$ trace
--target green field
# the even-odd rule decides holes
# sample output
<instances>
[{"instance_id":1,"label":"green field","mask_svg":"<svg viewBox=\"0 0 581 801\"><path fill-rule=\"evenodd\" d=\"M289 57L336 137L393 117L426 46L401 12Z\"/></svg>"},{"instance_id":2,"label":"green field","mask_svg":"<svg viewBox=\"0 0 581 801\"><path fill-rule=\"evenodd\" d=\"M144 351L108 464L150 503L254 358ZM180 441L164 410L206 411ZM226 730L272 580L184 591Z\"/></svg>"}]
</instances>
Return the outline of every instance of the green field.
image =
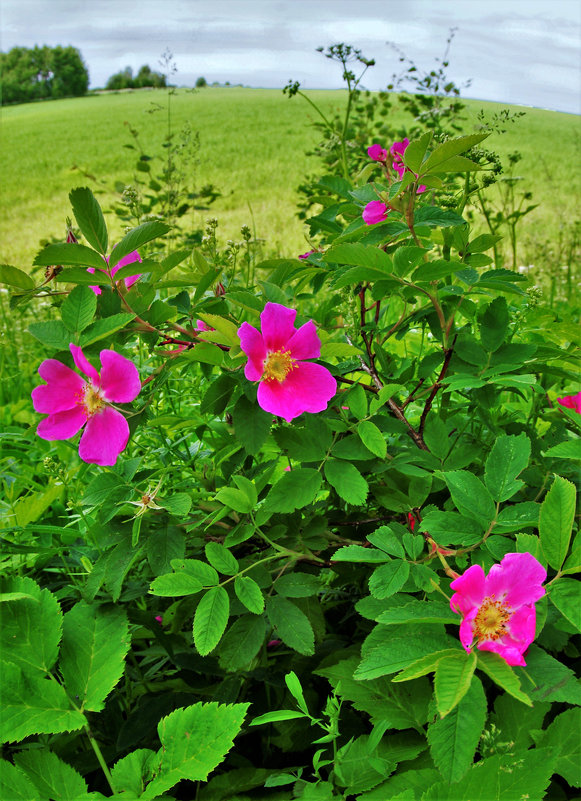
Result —
<instances>
[{"instance_id":1,"label":"green field","mask_svg":"<svg viewBox=\"0 0 581 801\"><path fill-rule=\"evenodd\" d=\"M132 141L125 122L137 129L146 154L160 155L166 130L165 110L150 114L153 104L167 105L165 90L140 91L7 107L2 110L3 157L0 172L1 185L0 260L27 269L43 237L63 237L70 208L67 195L72 187L89 184L94 191L102 191L101 202L114 198L114 182L133 183L135 154L122 146ZM191 222L198 228L209 214L219 218L221 239L239 238L240 225L254 221L257 236L266 240L265 252L288 255L307 249L304 224L296 218L297 186L306 174L319 170L316 158L305 155L319 140L319 132L309 124L316 115L300 97L290 100L279 91L241 88L208 88L197 93L180 89L172 99L172 126L177 134L186 122L199 133L201 145L196 185L215 184L222 194L209 212L197 212ZM519 262L527 264L559 260L560 254L555 252L560 229L565 243L569 226L577 217L579 132L579 119L572 115L526 108L526 116L510 126L504 135L492 135L486 144L504 156L518 148L524 157L518 166L523 188L533 192L533 202L541 205L524 221ZM313 91L308 94L328 113L345 105L346 93L339 91ZM470 118L465 131L473 131L479 108L491 113L503 107L497 104L467 101ZM389 118L397 125L405 125L406 117L396 109ZM75 166L95 177L93 181L74 170Z\"/></svg>"}]
</instances>

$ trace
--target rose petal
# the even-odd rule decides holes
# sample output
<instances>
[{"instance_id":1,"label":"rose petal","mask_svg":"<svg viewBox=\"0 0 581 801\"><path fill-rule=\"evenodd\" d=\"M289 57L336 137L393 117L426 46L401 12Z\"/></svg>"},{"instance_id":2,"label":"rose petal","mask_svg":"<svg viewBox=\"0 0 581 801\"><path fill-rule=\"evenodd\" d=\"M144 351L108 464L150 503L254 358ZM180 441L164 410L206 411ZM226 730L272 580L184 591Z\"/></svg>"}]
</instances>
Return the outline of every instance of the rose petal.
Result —
<instances>
[{"instance_id":1,"label":"rose petal","mask_svg":"<svg viewBox=\"0 0 581 801\"><path fill-rule=\"evenodd\" d=\"M101 287L97 285L89 285L89 288L93 290L93 291L96 295L100 295L102 292ZM95 268L91 267L87 267L87 271L93 274L95 273Z\"/></svg>"},{"instance_id":2,"label":"rose petal","mask_svg":"<svg viewBox=\"0 0 581 801\"><path fill-rule=\"evenodd\" d=\"M106 406L104 409L91 417L88 421L79 445L79 455L82 460L88 463L93 463L103 466L114 466L119 455L126 447L129 437L129 427L126 419L119 411Z\"/></svg>"},{"instance_id":3,"label":"rose petal","mask_svg":"<svg viewBox=\"0 0 581 801\"><path fill-rule=\"evenodd\" d=\"M44 414L53 414L73 408L77 405L86 385L85 381L76 373L67 366L54 359L47 359L41 363L38 371L41 377L49 383L36 387L32 392L32 400L35 411Z\"/></svg>"},{"instance_id":4,"label":"rose petal","mask_svg":"<svg viewBox=\"0 0 581 801\"><path fill-rule=\"evenodd\" d=\"M102 366L101 375L101 387L106 400L119 403L127 403L133 401L142 389L137 369L131 361L112 350L104 350L99 353Z\"/></svg>"},{"instance_id":5,"label":"rose petal","mask_svg":"<svg viewBox=\"0 0 581 801\"><path fill-rule=\"evenodd\" d=\"M460 611L463 615L467 615L474 607L479 607L484 597L485 582L484 571L480 565L473 565L460 576L452 581L449 587L456 591L451 599L450 604L452 611L456 612Z\"/></svg>"},{"instance_id":6,"label":"rose petal","mask_svg":"<svg viewBox=\"0 0 581 801\"><path fill-rule=\"evenodd\" d=\"M99 375L97 371L89 362L83 353L81 347L71 343L69 346L74 361L77 368L90 378L94 386L99 387L100 383Z\"/></svg>"},{"instance_id":7,"label":"rose petal","mask_svg":"<svg viewBox=\"0 0 581 801\"><path fill-rule=\"evenodd\" d=\"M49 440L64 440L73 437L81 428L86 421L87 417L85 410L82 406L75 406L75 408L55 413L40 421L37 429L37 433L42 439Z\"/></svg>"},{"instance_id":8,"label":"rose petal","mask_svg":"<svg viewBox=\"0 0 581 801\"><path fill-rule=\"evenodd\" d=\"M248 380L253 381L259 381L263 374L263 363L267 353L266 346L260 332L248 323L244 322L238 330L238 334L242 351L249 357L248 361L245 367L245 375Z\"/></svg>"},{"instance_id":9,"label":"rose petal","mask_svg":"<svg viewBox=\"0 0 581 801\"><path fill-rule=\"evenodd\" d=\"M526 666L526 663L519 650L512 646L508 646L498 641L486 641L478 645L478 650L488 651L496 653L506 661L508 665L515 666Z\"/></svg>"},{"instance_id":10,"label":"rose petal","mask_svg":"<svg viewBox=\"0 0 581 801\"><path fill-rule=\"evenodd\" d=\"M296 316L296 310L288 308L281 304L269 302L268 301L260 317L262 335L267 351L278 351L287 348L287 344L295 332L294 323Z\"/></svg>"},{"instance_id":11,"label":"rose petal","mask_svg":"<svg viewBox=\"0 0 581 801\"><path fill-rule=\"evenodd\" d=\"M316 331L316 327L314 321L309 321L302 326L296 331L288 342L286 347L290 350L292 359L300 360L318 358L321 356L321 343Z\"/></svg>"},{"instance_id":12,"label":"rose petal","mask_svg":"<svg viewBox=\"0 0 581 801\"><path fill-rule=\"evenodd\" d=\"M118 270L135 262L141 262L142 260L137 251L133 251L121 259L111 270L111 275L114 277ZM129 276L124 279L125 285L128 289L143 275L141 274L136 274L132 276ZM109 262L109 257L106 261Z\"/></svg>"},{"instance_id":13,"label":"rose petal","mask_svg":"<svg viewBox=\"0 0 581 801\"><path fill-rule=\"evenodd\" d=\"M323 366L301 361L287 376L283 382L273 381L261 381L258 390L258 404L266 411L282 417L289 422L304 412L317 413L327 408L328 402L336 393L337 383L329 371Z\"/></svg>"},{"instance_id":14,"label":"rose petal","mask_svg":"<svg viewBox=\"0 0 581 801\"><path fill-rule=\"evenodd\" d=\"M473 622L478 613L478 608L473 608L463 619L460 625L459 637L462 644L466 651L470 652L472 643L474 639Z\"/></svg>"},{"instance_id":15,"label":"rose petal","mask_svg":"<svg viewBox=\"0 0 581 801\"><path fill-rule=\"evenodd\" d=\"M492 566L485 581L485 595L490 596L494 595L497 600L503 600L505 604L515 610L523 604L532 604L545 594L545 589L540 585L546 580L547 572L532 554L526 553L509 553L504 556L500 563Z\"/></svg>"},{"instance_id":16,"label":"rose petal","mask_svg":"<svg viewBox=\"0 0 581 801\"><path fill-rule=\"evenodd\" d=\"M572 409L578 413L581 413L581 391L575 395L566 396L562 398L557 398L557 402L561 405L566 408Z\"/></svg>"}]
</instances>

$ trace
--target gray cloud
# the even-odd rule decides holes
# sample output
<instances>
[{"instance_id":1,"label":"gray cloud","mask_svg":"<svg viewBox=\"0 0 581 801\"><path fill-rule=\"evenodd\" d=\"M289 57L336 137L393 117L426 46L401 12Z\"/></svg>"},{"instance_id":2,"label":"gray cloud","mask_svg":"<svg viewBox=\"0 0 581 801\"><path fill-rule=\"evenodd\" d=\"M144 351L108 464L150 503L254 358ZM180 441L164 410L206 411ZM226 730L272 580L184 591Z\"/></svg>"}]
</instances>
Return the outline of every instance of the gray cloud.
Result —
<instances>
[{"instance_id":1,"label":"gray cloud","mask_svg":"<svg viewBox=\"0 0 581 801\"><path fill-rule=\"evenodd\" d=\"M581 5L575 0L488 0L485 4L464 0L358 0L219 0L84 0L0 0L0 40L3 51L15 45L72 44L79 48L89 68L92 86L102 86L111 74L129 65L136 69L145 63L156 69L161 53L169 47L179 68L177 82L190 86L200 74L213 80L275 88L283 86L290 77L301 80L306 87L336 88L342 85L338 68L315 52L315 47L341 41L352 43L378 62L366 75L365 82L370 89L383 89L398 66L397 56L385 43L393 40L421 67L431 69L435 57L441 57L449 27L459 27L451 52L449 76L458 83L472 77L472 85L465 95L502 102L526 104L579 112L579 56L581 40Z\"/></svg>"}]
</instances>

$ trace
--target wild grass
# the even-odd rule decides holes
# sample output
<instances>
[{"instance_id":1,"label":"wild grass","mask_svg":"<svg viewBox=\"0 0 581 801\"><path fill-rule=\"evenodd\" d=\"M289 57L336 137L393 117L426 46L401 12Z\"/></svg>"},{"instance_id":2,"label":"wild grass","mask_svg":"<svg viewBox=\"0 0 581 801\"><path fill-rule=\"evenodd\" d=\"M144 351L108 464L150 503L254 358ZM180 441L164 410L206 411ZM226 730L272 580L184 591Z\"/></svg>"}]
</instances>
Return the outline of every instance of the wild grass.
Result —
<instances>
[{"instance_id":1,"label":"wild grass","mask_svg":"<svg viewBox=\"0 0 581 801\"><path fill-rule=\"evenodd\" d=\"M158 157L161 168L164 151L162 144L167 131L167 97L164 90L140 91L15 106L3 109L0 211L0 260L28 270L41 240L48 237L64 238L66 216L71 213L67 194L73 186L86 185L99 192L105 208L113 198L115 183L133 184L135 175L135 153L123 146L133 141L125 122L137 129L144 152ZM304 224L296 218L297 187L306 174L320 169L316 159L305 154L319 141L319 132L308 123L315 120L314 112L299 97L290 100L279 91L241 88L208 88L196 93L180 89L171 99L172 128L176 136L187 122L200 136L199 162L194 179L197 186L213 184L223 193L208 212L196 212L190 222L199 228L209 215L220 220L219 237L239 239L240 226L248 223L265 242L266 252L289 256L307 249ZM559 229L565 244L570 224L577 217L579 134L579 122L576 116L535 109L526 109L526 116L509 126L505 134L493 134L486 143L503 157L518 149L523 155L515 174L524 176L522 188L533 193L533 202L541 205L524 220L519 256L523 264L556 257ZM308 94L328 113L345 105L346 93L339 91L313 91ZM478 110L483 107L489 114L502 108L496 104L466 100L469 117L465 131L473 131ZM406 117L396 109L391 117L396 125L404 124Z\"/></svg>"}]
</instances>

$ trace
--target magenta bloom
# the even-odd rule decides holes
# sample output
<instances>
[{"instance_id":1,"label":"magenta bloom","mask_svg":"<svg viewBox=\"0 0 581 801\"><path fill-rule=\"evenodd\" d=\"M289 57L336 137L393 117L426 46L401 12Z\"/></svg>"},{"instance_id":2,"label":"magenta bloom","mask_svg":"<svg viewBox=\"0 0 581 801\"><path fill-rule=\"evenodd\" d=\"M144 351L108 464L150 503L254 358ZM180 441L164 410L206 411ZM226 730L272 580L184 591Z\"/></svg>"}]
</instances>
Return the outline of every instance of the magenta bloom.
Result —
<instances>
[{"instance_id":1,"label":"magenta bloom","mask_svg":"<svg viewBox=\"0 0 581 801\"><path fill-rule=\"evenodd\" d=\"M468 653L475 644L478 649L497 653L510 665L526 666L523 655L534 638L536 621L535 602L546 594L542 584L548 575L545 569L530 553L507 553L499 564L493 565L486 577L481 566L473 565L449 585L455 592L450 601L452 611L462 614L463 619L460 625L460 640Z\"/></svg>"},{"instance_id":2,"label":"magenta bloom","mask_svg":"<svg viewBox=\"0 0 581 801\"><path fill-rule=\"evenodd\" d=\"M392 165L393 169L397 172L401 181L407 169L404 164L402 158L406 150L410 143L407 137L401 142L395 142L390 148L390 152L394 158ZM420 194L425 192L427 187L424 185L419 185L416 191L416 194Z\"/></svg>"},{"instance_id":3,"label":"magenta bloom","mask_svg":"<svg viewBox=\"0 0 581 801\"><path fill-rule=\"evenodd\" d=\"M310 251L303 253L305 254L301 254L297 257L301 260L305 260L309 258L308 257L316 252L318 252L314 250L310 250Z\"/></svg>"},{"instance_id":4,"label":"magenta bloom","mask_svg":"<svg viewBox=\"0 0 581 801\"><path fill-rule=\"evenodd\" d=\"M363 210L362 217L367 225L372 225L386 220L390 210L385 203L378 201L370 201Z\"/></svg>"},{"instance_id":5,"label":"magenta bloom","mask_svg":"<svg viewBox=\"0 0 581 801\"><path fill-rule=\"evenodd\" d=\"M330 372L324 367L304 360L320 357L321 344L313 322L309 321L298 329L293 326L297 311L276 303L268 302L261 315L261 332L246 322L238 329L241 348L248 357L244 375L251 381L260 381L258 389L258 404L266 411L282 417L289 422L304 412L315 413L325 410L330 399L336 394L337 384Z\"/></svg>"},{"instance_id":6,"label":"magenta bloom","mask_svg":"<svg viewBox=\"0 0 581 801\"><path fill-rule=\"evenodd\" d=\"M47 383L37 387L31 392L35 411L50 415L39 423L36 433L45 440L62 440L72 438L86 424L79 446L79 456L85 462L108 466L114 465L119 455L126 447L129 437L129 428L126 418L118 411L111 407L109 403L127 403L133 401L140 392L141 386L137 369L133 363L113 350L101 350L100 357L102 368L100 375L83 354L81 347L70 344L70 348L76 367L88 377L88 382L67 366L54 359L48 359L42 362L38 370L40 375Z\"/></svg>"},{"instance_id":7,"label":"magenta bloom","mask_svg":"<svg viewBox=\"0 0 581 801\"><path fill-rule=\"evenodd\" d=\"M581 415L581 391L575 395L567 396L561 398L557 398L558 403L564 407L574 410Z\"/></svg>"},{"instance_id":8,"label":"magenta bloom","mask_svg":"<svg viewBox=\"0 0 581 801\"><path fill-rule=\"evenodd\" d=\"M197 320L196 323L196 328L198 331L205 332L214 331L215 329L211 327L203 321L201 320Z\"/></svg>"},{"instance_id":9,"label":"magenta bloom","mask_svg":"<svg viewBox=\"0 0 581 801\"><path fill-rule=\"evenodd\" d=\"M388 158L388 154L387 150L383 149L380 144L374 144L368 148L367 151L369 158L375 161L382 162L386 162Z\"/></svg>"},{"instance_id":10,"label":"magenta bloom","mask_svg":"<svg viewBox=\"0 0 581 801\"><path fill-rule=\"evenodd\" d=\"M110 271L110 275L114 276L121 268L137 261L141 262L142 260L137 251L133 251L119 261ZM137 274L135 275L126 277L124 280L126 288L128 289L140 278L142 274ZM89 287L98 295L100 295L102 291L100 286L96 285ZM87 271L91 273L95 273L95 267L88 267ZM107 259L107 263L109 263L109 256ZM103 272L107 272L104 269Z\"/></svg>"}]
</instances>

